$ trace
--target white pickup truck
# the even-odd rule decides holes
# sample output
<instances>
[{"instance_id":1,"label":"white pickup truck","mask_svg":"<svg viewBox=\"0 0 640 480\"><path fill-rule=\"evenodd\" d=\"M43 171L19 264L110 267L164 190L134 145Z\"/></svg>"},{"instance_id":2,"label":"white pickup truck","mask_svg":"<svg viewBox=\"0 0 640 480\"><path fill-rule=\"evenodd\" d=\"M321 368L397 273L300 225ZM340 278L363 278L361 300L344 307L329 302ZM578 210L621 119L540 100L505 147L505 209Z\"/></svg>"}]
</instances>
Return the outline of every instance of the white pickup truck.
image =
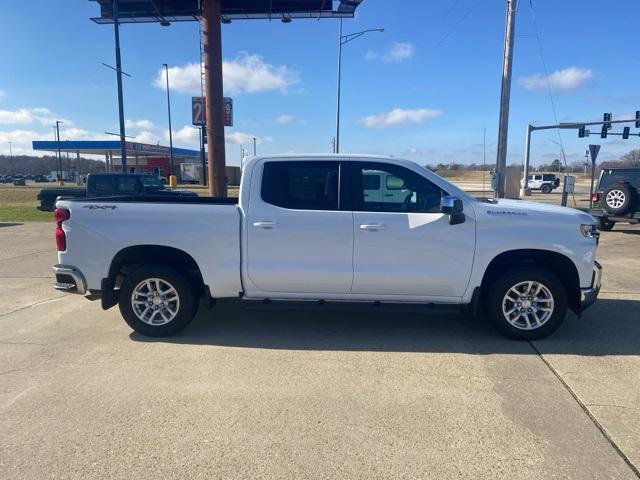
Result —
<instances>
[{"instance_id":1,"label":"white pickup truck","mask_svg":"<svg viewBox=\"0 0 640 480\"><path fill-rule=\"evenodd\" d=\"M57 289L86 295L90 299L100 299L105 310L117 304L126 322L136 331L146 336L167 336L182 330L194 317L200 298L214 299L232 297L248 300L329 301L446 304L469 305L473 314L483 311L507 337L523 339L540 338L556 330L569 308L578 314L595 300L600 289L601 268L594 258L598 236L593 216L577 210L517 200L478 200L414 162L389 157L324 155L255 156L245 164L238 198L179 198L129 197L58 200L55 211L58 264L53 267ZM382 195L375 194L379 184L384 185Z\"/></svg>"}]
</instances>

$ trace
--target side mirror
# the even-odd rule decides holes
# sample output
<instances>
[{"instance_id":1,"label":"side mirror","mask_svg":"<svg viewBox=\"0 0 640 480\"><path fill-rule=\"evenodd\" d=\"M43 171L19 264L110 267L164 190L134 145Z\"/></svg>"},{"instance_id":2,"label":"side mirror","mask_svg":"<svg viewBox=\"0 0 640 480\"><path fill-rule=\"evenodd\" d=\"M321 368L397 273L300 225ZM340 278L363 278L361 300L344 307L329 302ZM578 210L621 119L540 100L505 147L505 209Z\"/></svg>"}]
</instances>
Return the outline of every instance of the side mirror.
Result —
<instances>
[{"instance_id":1,"label":"side mirror","mask_svg":"<svg viewBox=\"0 0 640 480\"><path fill-rule=\"evenodd\" d=\"M464 223L465 219L465 216L463 212L463 202L459 198L451 196L444 196L441 200L441 212L445 214L449 215L449 221L450 225L454 225Z\"/></svg>"}]
</instances>

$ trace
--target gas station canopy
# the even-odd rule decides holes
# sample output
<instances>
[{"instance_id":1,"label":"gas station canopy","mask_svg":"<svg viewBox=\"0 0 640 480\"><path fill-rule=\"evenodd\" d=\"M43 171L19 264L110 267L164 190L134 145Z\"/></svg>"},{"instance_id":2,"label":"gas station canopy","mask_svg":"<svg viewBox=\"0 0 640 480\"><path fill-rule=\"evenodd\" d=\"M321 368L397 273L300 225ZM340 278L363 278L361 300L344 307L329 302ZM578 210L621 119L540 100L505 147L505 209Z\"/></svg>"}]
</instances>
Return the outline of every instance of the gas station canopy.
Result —
<instances>
[{"instance_id":1,"label":"gas station canopy","mask_svg":"<svg viewBox=\"0 0 640 480\"><path fill-rule=\"evenodd\" d=\"M263 19L289 21L296 18L353 18L356 9L363 0L281 0L221 0L221 17L224 24L232 20ZM202 13L202 2L208 0L118 0L118 15L119 23L137 23L191 21L199 20ZM92 0L100 4L100 16L91 19L96 23L103 24L113 23L113 0ZM334 3L338 6L334 10Z\"/></svg>"},{"instance_id":2,"label":"gas station canopy","mask_svg":"<svg viewBox=\"0 0 640 480\"><path fill-rule=\"evenodd\" d=\"M96 141L33 141L32 146L34 150L55 152L59 150L63 152L84 154L103 155L110 153L120 153L121 149L121 142L118 140L100 140ZM165 146L125 141L126 155L133 157L138 156L145 156L168 157L170 148ZM173 156L187 158L200 158L200 151L173 147Z\"/></svg>"}]
</instances>

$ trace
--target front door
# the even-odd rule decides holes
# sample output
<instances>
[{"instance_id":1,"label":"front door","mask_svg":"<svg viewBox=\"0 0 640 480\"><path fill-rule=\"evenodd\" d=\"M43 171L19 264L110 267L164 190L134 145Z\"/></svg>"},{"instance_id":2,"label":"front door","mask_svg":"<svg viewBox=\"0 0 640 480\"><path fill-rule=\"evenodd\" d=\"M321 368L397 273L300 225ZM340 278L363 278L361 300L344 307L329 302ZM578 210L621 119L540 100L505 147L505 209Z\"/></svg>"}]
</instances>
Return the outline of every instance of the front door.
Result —
<instances>
[{"instance_id":1,"label":"front door","mask_svg":"<svg viewBox=\"0 0 640 480\"><path fill-rule=\"evenodd\" d=\"M401 166L372 162L350 162L351 186L353 193L354 223L354 278L351 294L378 296L386 295L452 298L462 296L467 286L471 271L475 245L475 227L474 215L469 205L466 210L466 222L456 225L450 225L448 215L440 214L440 199L445 192L419 173ZM382 184L396 193L371 201L366 194L364 179L374 171L385 179Z\"/></svg>"},{"instance_id":2,"label":"front door","mask_svg":"<svg viewBox=\"0 0 640 480\"><path fill-rule=\"evenodd\" d=\"M246 269L250 285L246 285L249 296L257 292L271 292L313 294L345 294L350 292L353 277L352 266L353 242L353 215L351 211L341 211L339 190L340 172L340 163L336 161L286 161L273 159L256 165L252 173L250 206L245 226L248 240L245 249L247 258Z\"/></svg>"}]
</instances>

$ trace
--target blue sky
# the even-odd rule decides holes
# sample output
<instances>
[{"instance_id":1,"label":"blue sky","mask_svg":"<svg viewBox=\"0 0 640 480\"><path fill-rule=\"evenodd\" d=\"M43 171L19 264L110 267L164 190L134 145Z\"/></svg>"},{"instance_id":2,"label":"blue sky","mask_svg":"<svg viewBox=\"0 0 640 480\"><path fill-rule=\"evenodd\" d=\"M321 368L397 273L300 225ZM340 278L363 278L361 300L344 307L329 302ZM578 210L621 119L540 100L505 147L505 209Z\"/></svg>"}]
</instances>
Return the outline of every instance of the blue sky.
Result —
<instances>
[{"instance_id":1,"label":"blue sky","mask_svg":"<svg viewBox=\"0 0 640 480\"><path fill-rule=\"evenodd\" d=\"M364 0L355 19L344 21L344 33L384 26L384 33L371 33L344 46L341 148L342 152L372 152L406 157L422 163L482 163L483 128L487 139L487 163L495 163L505 0L380 1ZM96 4L87 0L4 0L0 26L0 153L7 154L10 140L15 152L30 152L30 140L52 138L52 125L57 118L65 120L62 139L107 138L102 132L118 130L115 74L100 63L114 64L113 27L95 24L88 19L99 12ZM258 153L299 152L329 152L335 129L336 50L337 20L298 20L286 25L278 21L237 21L223 27L226 93L234 98L235 126L227 129L227 163L239 164L241 141L248 149L250 136L259 138ZM606 110L619 119L633 114L640 106L637 24L640 14L640 1L622 0L608 3L592 0L531 0L559 121L598 120ZM173 66L170 74L175 145L197 147L197 131L190 127L190 98L198 89L197 63L199 59L198 24L191 22L162 27L158 25L124 25L121 30L123 69L133 76L125 79L125 114L130 124L127 132L140 141L168 143L165 92L156 85L162 62ZM555 123L529 0L521 0L517 15L508 163L522 161L526 123ZM531 149L534 165L558 158L557 132L537 132ZM600 160L614 158L638 145L639 137L624 141L617 137L601 140L597 134L590 142L603 144ZM578 139L575 131L564 131L562 135L568 162L582 160L590 139Z\"/></svg>"}]
</instances>

